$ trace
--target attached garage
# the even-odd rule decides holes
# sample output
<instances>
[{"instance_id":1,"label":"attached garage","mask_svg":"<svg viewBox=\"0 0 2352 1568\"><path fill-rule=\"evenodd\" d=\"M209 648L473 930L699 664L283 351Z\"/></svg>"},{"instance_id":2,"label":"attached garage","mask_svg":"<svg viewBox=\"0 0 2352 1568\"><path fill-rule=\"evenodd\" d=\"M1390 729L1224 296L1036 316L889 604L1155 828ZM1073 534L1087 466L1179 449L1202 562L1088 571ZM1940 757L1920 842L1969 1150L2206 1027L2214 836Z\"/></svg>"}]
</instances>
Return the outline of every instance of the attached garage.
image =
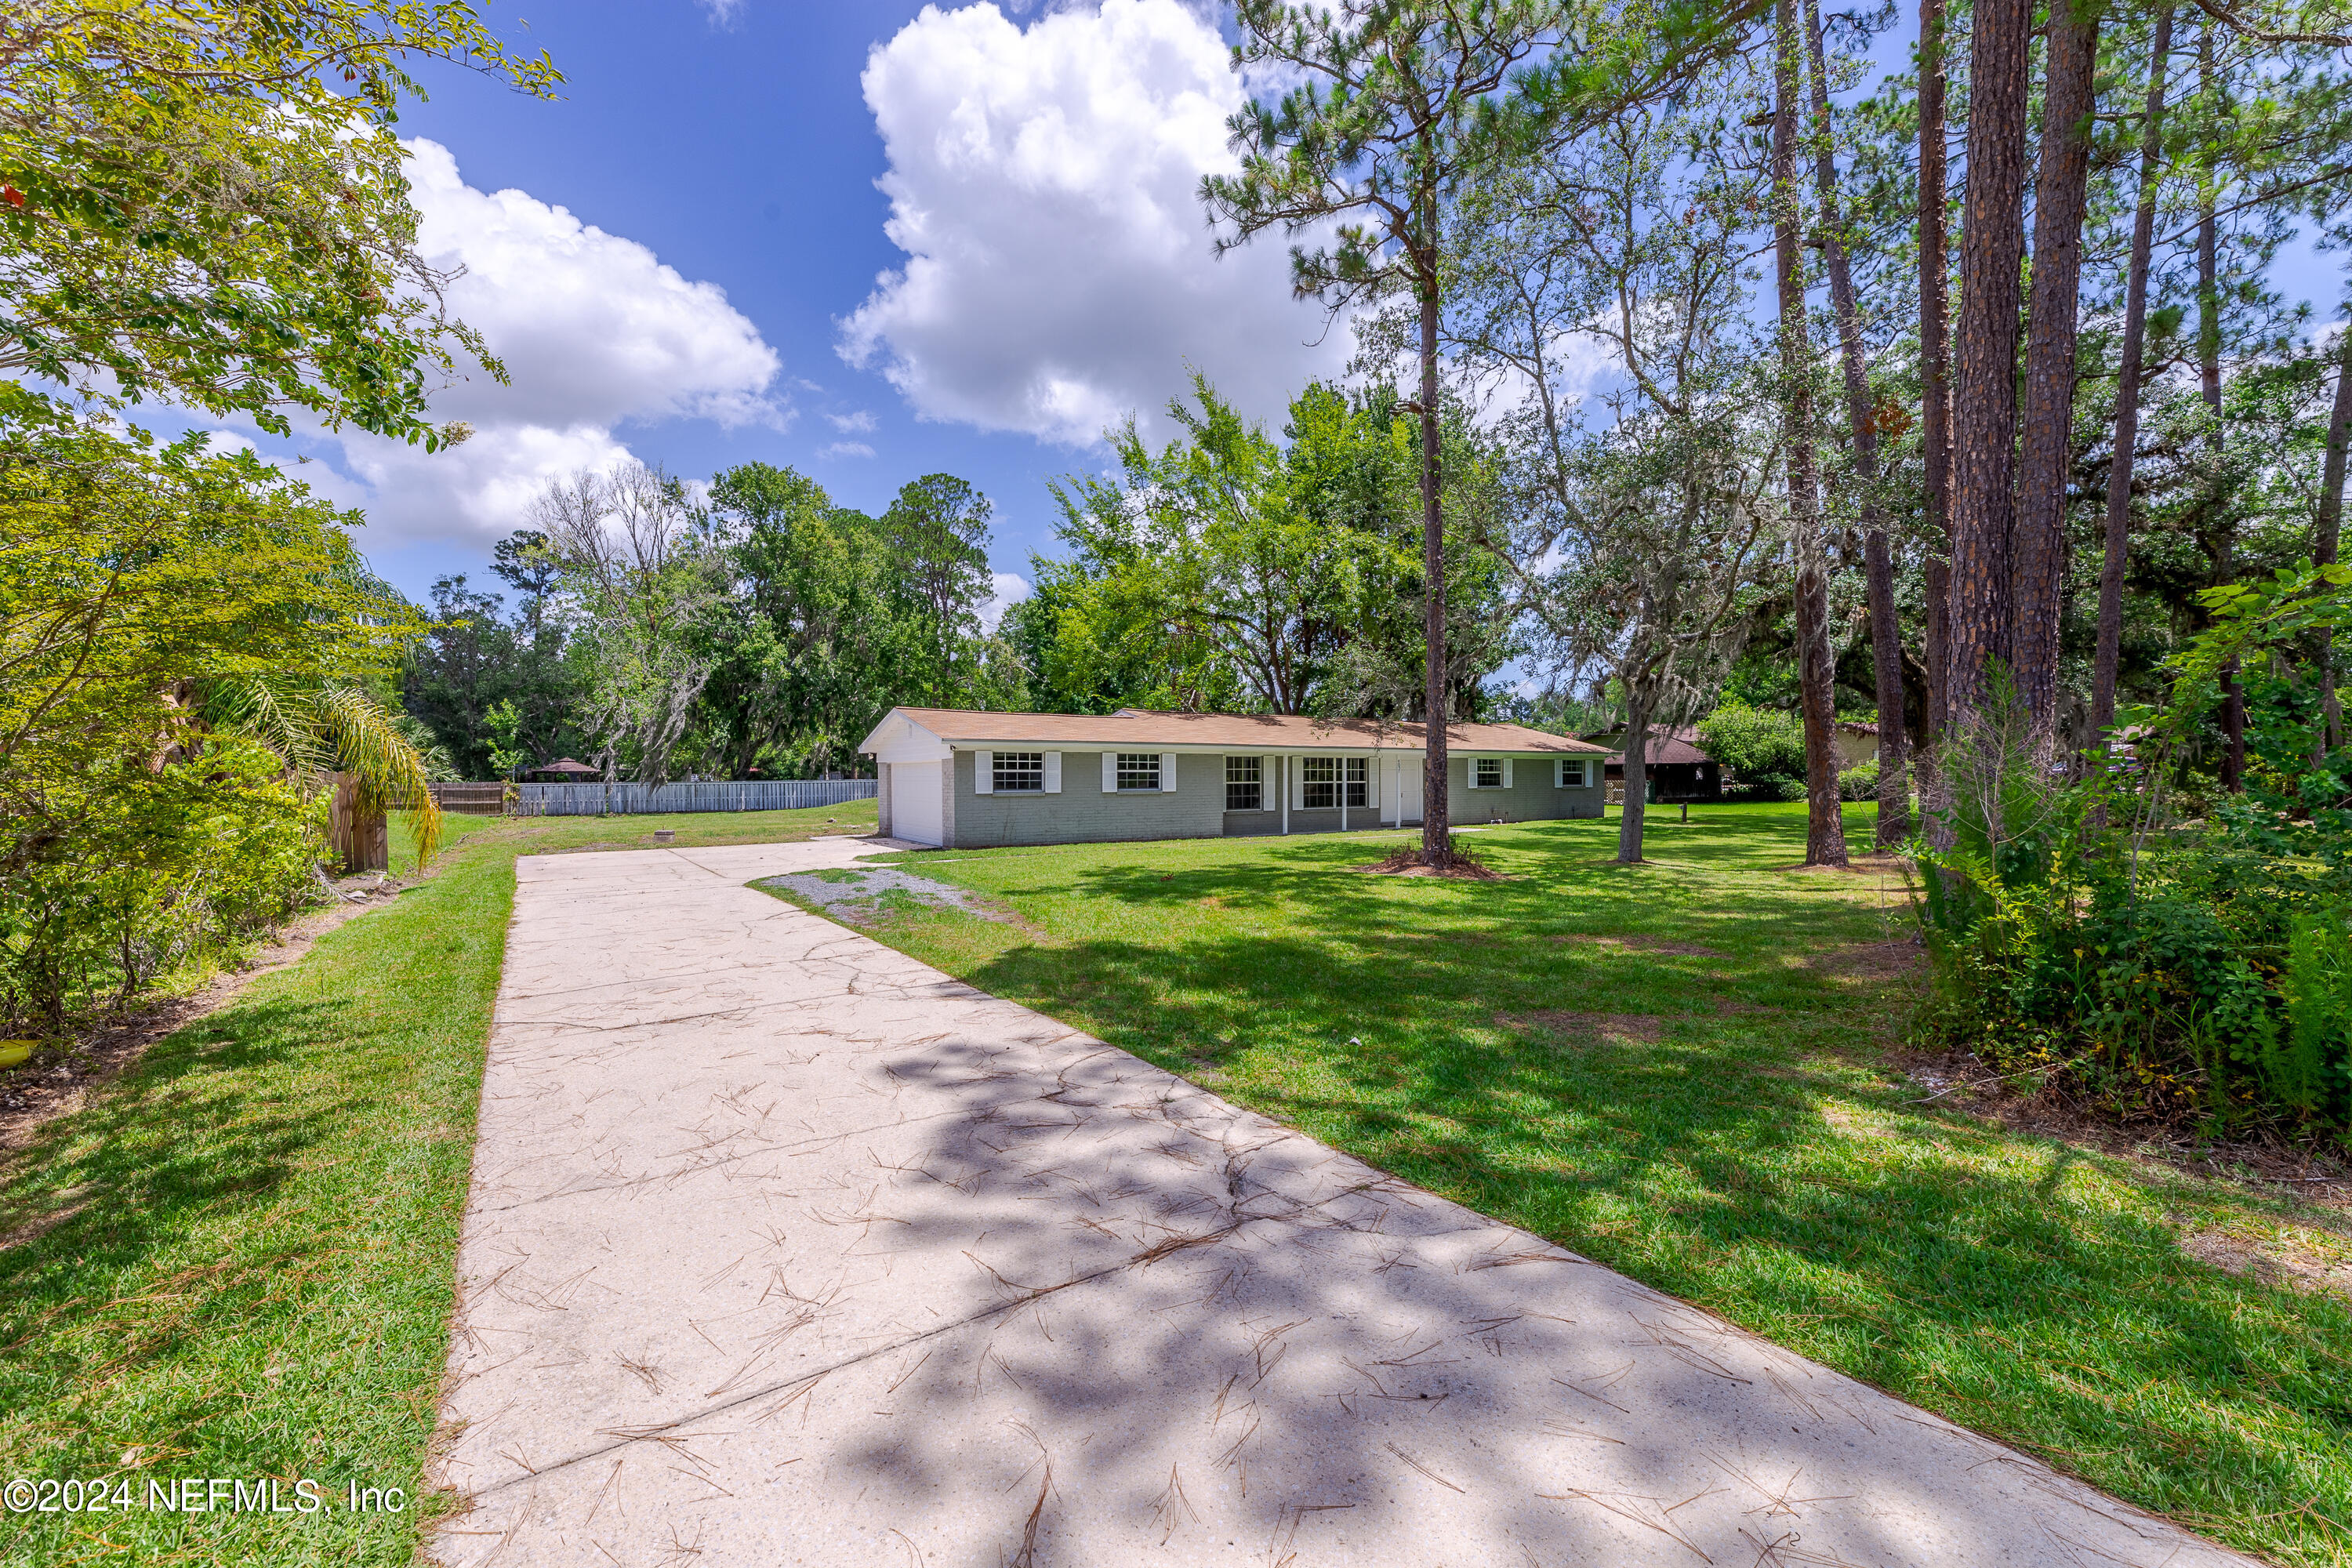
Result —
<instances>
[{"instance_id":1,"label":"attached garage","mask_svg":"<svg viewBox=\"0 0 2352 1568\"><path fill-rule=\"evenodd\" d=\"M945 842L943 804L943 763L940 762L915 762L890 763L892 821L888 830L893 837L925 846L942 846Z\"/></svg>"}]
</instances>

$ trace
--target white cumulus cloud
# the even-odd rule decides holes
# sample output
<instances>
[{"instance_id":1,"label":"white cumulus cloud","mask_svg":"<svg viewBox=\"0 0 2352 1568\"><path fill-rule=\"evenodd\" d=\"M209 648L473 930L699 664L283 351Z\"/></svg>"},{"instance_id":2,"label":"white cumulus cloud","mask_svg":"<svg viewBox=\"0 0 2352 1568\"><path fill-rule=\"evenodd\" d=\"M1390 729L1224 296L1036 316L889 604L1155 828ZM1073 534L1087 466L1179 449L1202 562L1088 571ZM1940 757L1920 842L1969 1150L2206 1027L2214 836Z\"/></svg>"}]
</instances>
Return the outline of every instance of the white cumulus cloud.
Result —
<instances>
[{"instance_id":1,"label":"white cumulus cloud","mask_svg":"<svg viewBox=\"0 0 2352 1568\"><path fill-rule=\"evenodd\" d=\"M992 633L997 628L1005 612L1013 605L1031 596L1033 591L1032 584L1018 574L994 571L992 574L992 596L981 608L980 616L984 627Z\"/></svg>"},{"instance_id":2,"label":"white cumulus cloud","mask_svg":"<svg viewBox=\"0 0 2352 1568\"><path fill-rule=\"evenodd\" d=\"M1202 174L1233 167L1223 122L1244 98L1215 26L1178 0L1104 0L1098 9L1057 10L1019 27L992 3L946 12L931 5L869 57L862 84L887 153L888 236L908 257L843 324L840 352L853 365L878 365L920 416L1083 445L1130 411L1151 418L1198 368L1252 416L1270 418L1307 378L1339 374L1349 348L1344 325L1327 333L1321 310L1291 300L1286 243L1271 236L1217 260L1196 189Z\"/></svg>"},{"instance_id":3,"label":"white cumulus cloud","mask_svg":"<svg viewBox=\"0 0 2352 1568\"><path fill-rule=\"evenodd\" d=\"M770 394L781 365L777 355L715 284L686 279L643 245L585 224L570 212L511 189L488 194L466 184L448 149L421 138L406 143L421 250L436 266L465 269L449 293L452 311L481 332L511 377L507 386L478 372L434 396L434 417L468 422L476 433L461 445L436 453L365 435L340 434L344 467L365 486L372 537L402 542L427 538L481 541L521 526L527 502L549 479L582 466L600 466L630 455L618 429L626 423L683 418L782 425L790 415Z\"/></svg>"},{"instance_id":4,"label":"white cumulus cloud","mask_svg":"<svg viewBox=\"0 0 2352 1568\"><path fill-rule=\"evenodd\" d=\"M829 444L818 449L816 456L821 458L867 458L876 456L875 448L863 442L840 441Z\"/></svg>"}]
</instances>

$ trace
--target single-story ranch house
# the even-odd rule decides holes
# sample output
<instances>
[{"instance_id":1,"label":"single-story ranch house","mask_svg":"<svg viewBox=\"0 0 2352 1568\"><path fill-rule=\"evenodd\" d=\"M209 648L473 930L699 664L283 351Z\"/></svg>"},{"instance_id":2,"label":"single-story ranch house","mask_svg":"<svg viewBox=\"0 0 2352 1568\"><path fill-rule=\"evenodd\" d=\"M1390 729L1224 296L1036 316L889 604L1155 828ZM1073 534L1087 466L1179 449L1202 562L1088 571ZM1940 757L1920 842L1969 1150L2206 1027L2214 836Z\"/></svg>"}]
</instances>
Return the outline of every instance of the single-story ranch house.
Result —
<instances>
[{"instance_id":1,"label":"single-story ranch house","mask_svg":"<svg viewBox=\"0 0 2352 1568\"><path fill-rule=\"evenodd\" d=\"M1419 825L1423 815L1423 736L1419 724L1286 716L1124 710L1103 716L893 708L858 748L877 762L881 833L923 845L959 847L1287 834ZM1460 824L1601 816L1603 747L1515 725L1459 723L1449 728L1451 818Z\"/></svg>"}]
</instances>

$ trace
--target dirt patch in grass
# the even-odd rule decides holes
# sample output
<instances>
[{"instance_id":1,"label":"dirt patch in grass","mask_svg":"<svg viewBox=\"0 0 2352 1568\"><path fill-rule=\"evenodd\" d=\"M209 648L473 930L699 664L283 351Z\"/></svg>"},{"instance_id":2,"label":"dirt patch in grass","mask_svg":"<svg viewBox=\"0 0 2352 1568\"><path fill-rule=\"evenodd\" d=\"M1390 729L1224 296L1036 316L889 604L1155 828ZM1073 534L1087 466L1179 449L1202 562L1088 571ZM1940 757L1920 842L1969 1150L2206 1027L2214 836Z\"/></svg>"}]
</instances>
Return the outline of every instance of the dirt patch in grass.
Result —
<instances>
[{"instance_id":1,"label":"dirt patch in grass","mask_svg":"<svg viewBox=\"0 0 2352 1568\"><path fill-rule=\"evenodd\" d=\"M1498 881L1513 879L1465 854L1456 856L1452 865L1433 868L1423 861L1420 848L1403 846L1377 862L1349 868L1360 874L1483 881Z\"/></svg>"},{"instance_id":2,"label":"dirt patch in grass","mask_svg":"<svg viewBox=\"0 0 2352 1568\"><path fill-rule=\"evenodd\" d=\"M1901 938L1891 941L1831 949L1808 955L1803 961L1805 966L1821 973L1843 978L1893 978L1924 970L1927 956L1924 948L1913 938Z\"/></svg>"},{"instance_id":3,"label":"dirt patch in grass","mask_svg":"<svg viewBox=\"0 0 2352 1568\"><path fill-rule=\"evenodd\" d=\"M2352 1265L2332 1264L2312 1254L2278 1247L2268 1247L2210 1228L2182 1233L2179 1243L2184 1255L2231 1274L2285 1288L2317 1291L2352 1300Z\"/></svg>"},{"instance_id":4,"label":"dirt patch in grass","mask_svg":"<svg viewBox=\"0 0 2352 1568\"><path fill-rule=\"evenodd\" d=\"M1595 946L1635 952L1711 957L1717 958L1727 956L1722 951L1703 944L1636 934L1616 935L1572 933L1551 938L1557 942Z\"/></svg>"},{"instance_id":5,"label":"dirt patch in grass","mask_svg":"<svg viewBox=\"0 0 2352 1568\"><path fill-rule=\"evenodd\" d=\"M1609 1044L1654 1044L1662 1039L1666 1020L1659 1016L1585 1013L1558 1010L1540 1010L1526 1013L1496 1015L1496 1023L1517 1030L1546 1032L1572 1038L1596 1037Z\"/></svg>"}]
</instances>

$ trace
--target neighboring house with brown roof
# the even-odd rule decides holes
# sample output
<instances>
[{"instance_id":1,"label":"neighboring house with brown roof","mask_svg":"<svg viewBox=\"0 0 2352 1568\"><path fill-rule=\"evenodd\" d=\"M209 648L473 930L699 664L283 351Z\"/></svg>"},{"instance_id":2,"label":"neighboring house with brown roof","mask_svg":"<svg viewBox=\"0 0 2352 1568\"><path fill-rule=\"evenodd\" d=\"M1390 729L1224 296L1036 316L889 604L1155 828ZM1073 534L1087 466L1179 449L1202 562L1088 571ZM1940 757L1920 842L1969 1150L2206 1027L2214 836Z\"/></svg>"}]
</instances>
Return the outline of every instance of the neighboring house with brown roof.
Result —
<instances>
[{"instance_id":1,"label":"neighboring house with brown roof","mask_svg":"<svg viewBox=\"0 0 2352 1568\"><path fill-rule=\"evenodd\" d=\"M1650 731L1644 751L1645 798L1654 803L1719 799L1721 795L1720 766L1700 749L1695 727ZM1622 731L1591 737L1608 747L1605 777L1622 790L1624 774L1624 736Z\"/></svg>"},{"instance_id":2,"label":"neighboring house with brown roof","mask_svg":"<svg viewBox=\"0 0 2352 1568\"><path fill-rule=\"evenodd\" d=\"M894 708L858 747L878 763L880 832L919 844L954 847L1287 834L1419 825L1423 816L1423 736L1419 724L1294 716L1160 712L1129 709L1101 716ZM1510 724L1455 724L1449 729L1451 818L1464 824L1600 816L1603 814L1602 747Z\"/></svg>"}]
</instances>

